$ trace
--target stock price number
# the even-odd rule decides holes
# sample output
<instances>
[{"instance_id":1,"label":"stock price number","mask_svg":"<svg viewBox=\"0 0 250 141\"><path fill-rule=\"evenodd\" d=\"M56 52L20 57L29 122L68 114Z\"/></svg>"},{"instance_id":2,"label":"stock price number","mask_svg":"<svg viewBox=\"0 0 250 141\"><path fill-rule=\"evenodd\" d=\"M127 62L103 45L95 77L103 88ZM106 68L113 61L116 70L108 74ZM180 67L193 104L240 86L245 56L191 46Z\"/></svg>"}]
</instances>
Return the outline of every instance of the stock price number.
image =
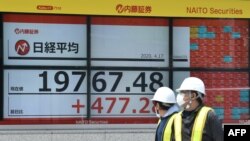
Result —
<instances>
[{"instance_id":1,"label":"stock price number","mask_svg":"<svg viewBox=\"0 0 250 141\"><path fill-rule=\"evenodd\" d=\"M130 71L122 71L124 72L116 71L112 72L102 71L96 71L98 72L94 72L92 79L92 86L94 91L97 92L109 92L114 93L112 92L121 93L135 92L133 93L142 92L155 92L157 88L162 87L160 86L166 85L162 82L165 82L166 77L163 72L150 72Z\"/></svg>"},{"instance_id":2,"label":"stock price number","mask_svg":"<svg viewBox=\"0 0 250 141\"><path fill-rule=\"evenodd\" d=\"M109 92L113 93L115 92L119 93L130 92L155 92L157 88L162 87L160 86L166 85L162 82L166 82L165 77L163 72L150 72L128 71L124 72L116 71L109 72L107 71L98 71L94 72L91 79L92 90L96 92ZM83 86L86 92L86 72L80 71L57 71L52 73L52 75L48 75L50 71L44 71L38 75L42 80L42 87L39 88L39 92L49 92L53 91L58 92L65 92L63 91L72 92L76 92L83 91Z\"/></svg>"},{"instance_id":3,"label":"stock price number","mask_svg":"<svg viewBox=\"0 0 250 141\"><path fill-rule=\"evenodd\" d=\"M48 81L52 82L51 83L55 82L56 84L57 85L51 84L51 85L55 86L59 86L55 88L56 93L57 92L62 92L66 91L73 92L78 92L81 87L83 87L82 85L86 75L86 72L80 71L59 71L55 72L53 77L48 77L48 71L44 71L38 75L40 76L38 77L42 78L42 86L43 87L39 88L39 92L50 92L55 90L48 86ZM70 85L70 88L73 88L73 90L67 90L69 87ZM70 81L70 79L72 79L71 84L69 83Z\"/></svg>"}]
</instances>

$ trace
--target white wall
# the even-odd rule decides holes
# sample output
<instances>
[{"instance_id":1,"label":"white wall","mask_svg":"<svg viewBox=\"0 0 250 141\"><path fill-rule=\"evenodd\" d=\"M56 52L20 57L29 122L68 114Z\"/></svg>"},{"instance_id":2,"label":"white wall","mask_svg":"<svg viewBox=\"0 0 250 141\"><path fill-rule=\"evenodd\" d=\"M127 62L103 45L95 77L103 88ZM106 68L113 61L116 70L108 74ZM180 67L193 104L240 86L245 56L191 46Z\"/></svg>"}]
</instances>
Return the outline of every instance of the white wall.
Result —
<instances>
[{"instance_id":1,"label":"white wall","mask_svg":"<svg viewBox=\"0 0 250 141\"><path fill-rule=\"evenodd\" d=\"M0 125L0 141L154 141L156 125L139 125L135 124L133 125L52 125L36 125L28 126L30 125L20 126Z\"/></svg>"}]
</instances>

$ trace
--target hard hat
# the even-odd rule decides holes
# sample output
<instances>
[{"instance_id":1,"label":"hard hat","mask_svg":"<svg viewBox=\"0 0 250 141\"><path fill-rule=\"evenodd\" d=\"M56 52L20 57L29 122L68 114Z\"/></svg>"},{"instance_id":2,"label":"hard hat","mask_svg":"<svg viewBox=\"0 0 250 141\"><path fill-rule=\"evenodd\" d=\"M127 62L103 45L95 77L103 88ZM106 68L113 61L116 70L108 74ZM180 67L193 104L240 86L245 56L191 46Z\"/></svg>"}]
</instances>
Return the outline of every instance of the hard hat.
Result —
<instances>
[{"instance_id":1,"label":"hard hat","mask_svg":"<svg viewBox=\"0 0 250 141\"><path fill-rule=\"evenodd\" d=\"M150 100L155 101L161 102L164 103L176 103L176 100L174 92L170 88L166 87L161 87L159 88L158 88L154 95L154 97Z\"/></svg>"},{"instance_id":2,"label":"hard hat","mask_svg":"<svg viewBox=\"0 0 250 141\"><path fill-rule=\"evenodd\" d=\"M184 80L181 85L180 88L176 89L177 93L178 92L185 90L191 90L199 92L205 95L205 86L202 80L196 77L189 77L185 79Z\"/></svg>"}]
</instances>

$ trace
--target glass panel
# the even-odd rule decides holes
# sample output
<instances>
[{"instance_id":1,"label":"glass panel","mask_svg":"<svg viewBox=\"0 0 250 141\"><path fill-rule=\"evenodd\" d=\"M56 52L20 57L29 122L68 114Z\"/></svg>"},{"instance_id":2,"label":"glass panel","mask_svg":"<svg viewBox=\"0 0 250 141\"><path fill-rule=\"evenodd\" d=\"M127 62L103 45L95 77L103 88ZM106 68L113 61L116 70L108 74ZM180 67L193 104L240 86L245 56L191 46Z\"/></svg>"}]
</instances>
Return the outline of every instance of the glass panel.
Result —
<instances>
[{"instance_id":1,"label":"glass panel","mask_svg":"<svg viewBox=\"0 0 250 141\"><path fill-rule=\"evenodd\" d=\"M82 69L87 64L86 42L86 16L41 15L21 14L3 14L3 65L2 69L3 95L3 124L51 124L58 123L62 124L69 123L74 124L78 121L87 116L87 83L86 70Z\"/></svg>"},{"instance_id":2,"label":"glass panel","mask_svg":"<svg viewBox=\"0 0 250 141\"><path fill-rule=\"evenodd\" d=\"M131 18L109 17L93 17L91 25L91 58L93 66L109 66L148 67L168 67L168 47L169 49L168 40L168 23L167 19L155 18Z\"/></svg>"},{"instance_id":3,"label":"glass panel","mask_svg":"<svg viewBox=\"0 0 250 141\"><path fill-rule=\"evenodd\" d=\"M91 116L97 121L104 121L107 123L155 123L156 119L155 112L151 100L155 91L162 86L168 86L168 80L169 76L167 71L147 71L143 70L139 71L127 70L123 70L119 71L91 71L92 77L91 102ZM129 121L124 119L129 118ZM140 118L143 117L143 120Z\"/></svg>"},{"instance_id":4,"label":"glass panel","mask_svg":"<svg viewBox=\"0 0 250 141\"><path fill-rule=\"evenodd\" d=\"M86 104L86 95L87 91L85 85L86 87L86 71L74 70L14 70L5 70L4 73L4 119L15 118L23 119L28 118L54 118L77 117L81 117L86 116L86 106L84 105L80 106L80 102Z\"/></svg>"},{"instance_id":5,"label":"glass panel","mask_svg":"<svg viewBox=\"0 0 250 141\"><path fill-rule=\"evenodd\" d=\"M25 65L36 66L40 65L49 66L81 66L86 65L86 21L85 17L77 16L71 16L49 15L36 15L14 14L3 14L3 24L4 32L3 30L4 42L4 65Z\"/></svg>"},{"instance_id":6,"label":"glass panel","mask_svg":"<svg viewBox=\"0 0 250 141\"><path fill-rule=\"evenodd\" d=\"M174 22L174 27L173 31L174 37L174 49L173 47L174 55L174 61L173 63L174 67L188 67L211 68L244 68L248 67L248 63L249 39L249 30L248 28L249 24L247 20L231 20L227 19L223 20L217 19L175 19Z\"/></svg>"}]
</instances>

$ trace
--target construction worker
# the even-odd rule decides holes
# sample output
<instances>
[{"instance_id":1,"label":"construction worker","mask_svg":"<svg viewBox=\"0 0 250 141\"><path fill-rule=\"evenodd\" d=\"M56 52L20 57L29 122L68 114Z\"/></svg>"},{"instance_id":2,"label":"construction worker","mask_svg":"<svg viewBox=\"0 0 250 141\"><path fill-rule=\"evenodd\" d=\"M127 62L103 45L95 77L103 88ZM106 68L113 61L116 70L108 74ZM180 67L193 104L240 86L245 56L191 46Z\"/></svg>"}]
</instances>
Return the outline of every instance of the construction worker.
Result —
<instances>
[{"instance_id":1,"label":"construction worker","mask_svg":"<svg viewBox=\"0 0 250 141\"><path fill-rule=\"evenodd\" d=\"M175 134L175 141L223 141L224 139L224 134L221 122L210 107L204 106L203 99L206 94L205 91L205 86L202 80L196 77L189 77L185 79L184 80L180 86L181 87L176 90L178 93L177 97L177 101L178 105L182 108L182 111L178 113L174 120Z\"/></svg>"},{"instance_id":2,"label":"construction worker","mask_svg":"<svg viewBox=\"0 0 250 141\"><path fill-rule=\"evenodd\" d=\"M174 93L170 88L166 87L162 87L158 88L154 95L155 96L151 99L154 105L156 114L159 119L158 126L156 130L156 132L155 141L169 141L173 139L172 136L172 131L174 119L175 114L179 111L179 108L177 104L176 106L176 98Z\"/></svg>"}]
</instances>

